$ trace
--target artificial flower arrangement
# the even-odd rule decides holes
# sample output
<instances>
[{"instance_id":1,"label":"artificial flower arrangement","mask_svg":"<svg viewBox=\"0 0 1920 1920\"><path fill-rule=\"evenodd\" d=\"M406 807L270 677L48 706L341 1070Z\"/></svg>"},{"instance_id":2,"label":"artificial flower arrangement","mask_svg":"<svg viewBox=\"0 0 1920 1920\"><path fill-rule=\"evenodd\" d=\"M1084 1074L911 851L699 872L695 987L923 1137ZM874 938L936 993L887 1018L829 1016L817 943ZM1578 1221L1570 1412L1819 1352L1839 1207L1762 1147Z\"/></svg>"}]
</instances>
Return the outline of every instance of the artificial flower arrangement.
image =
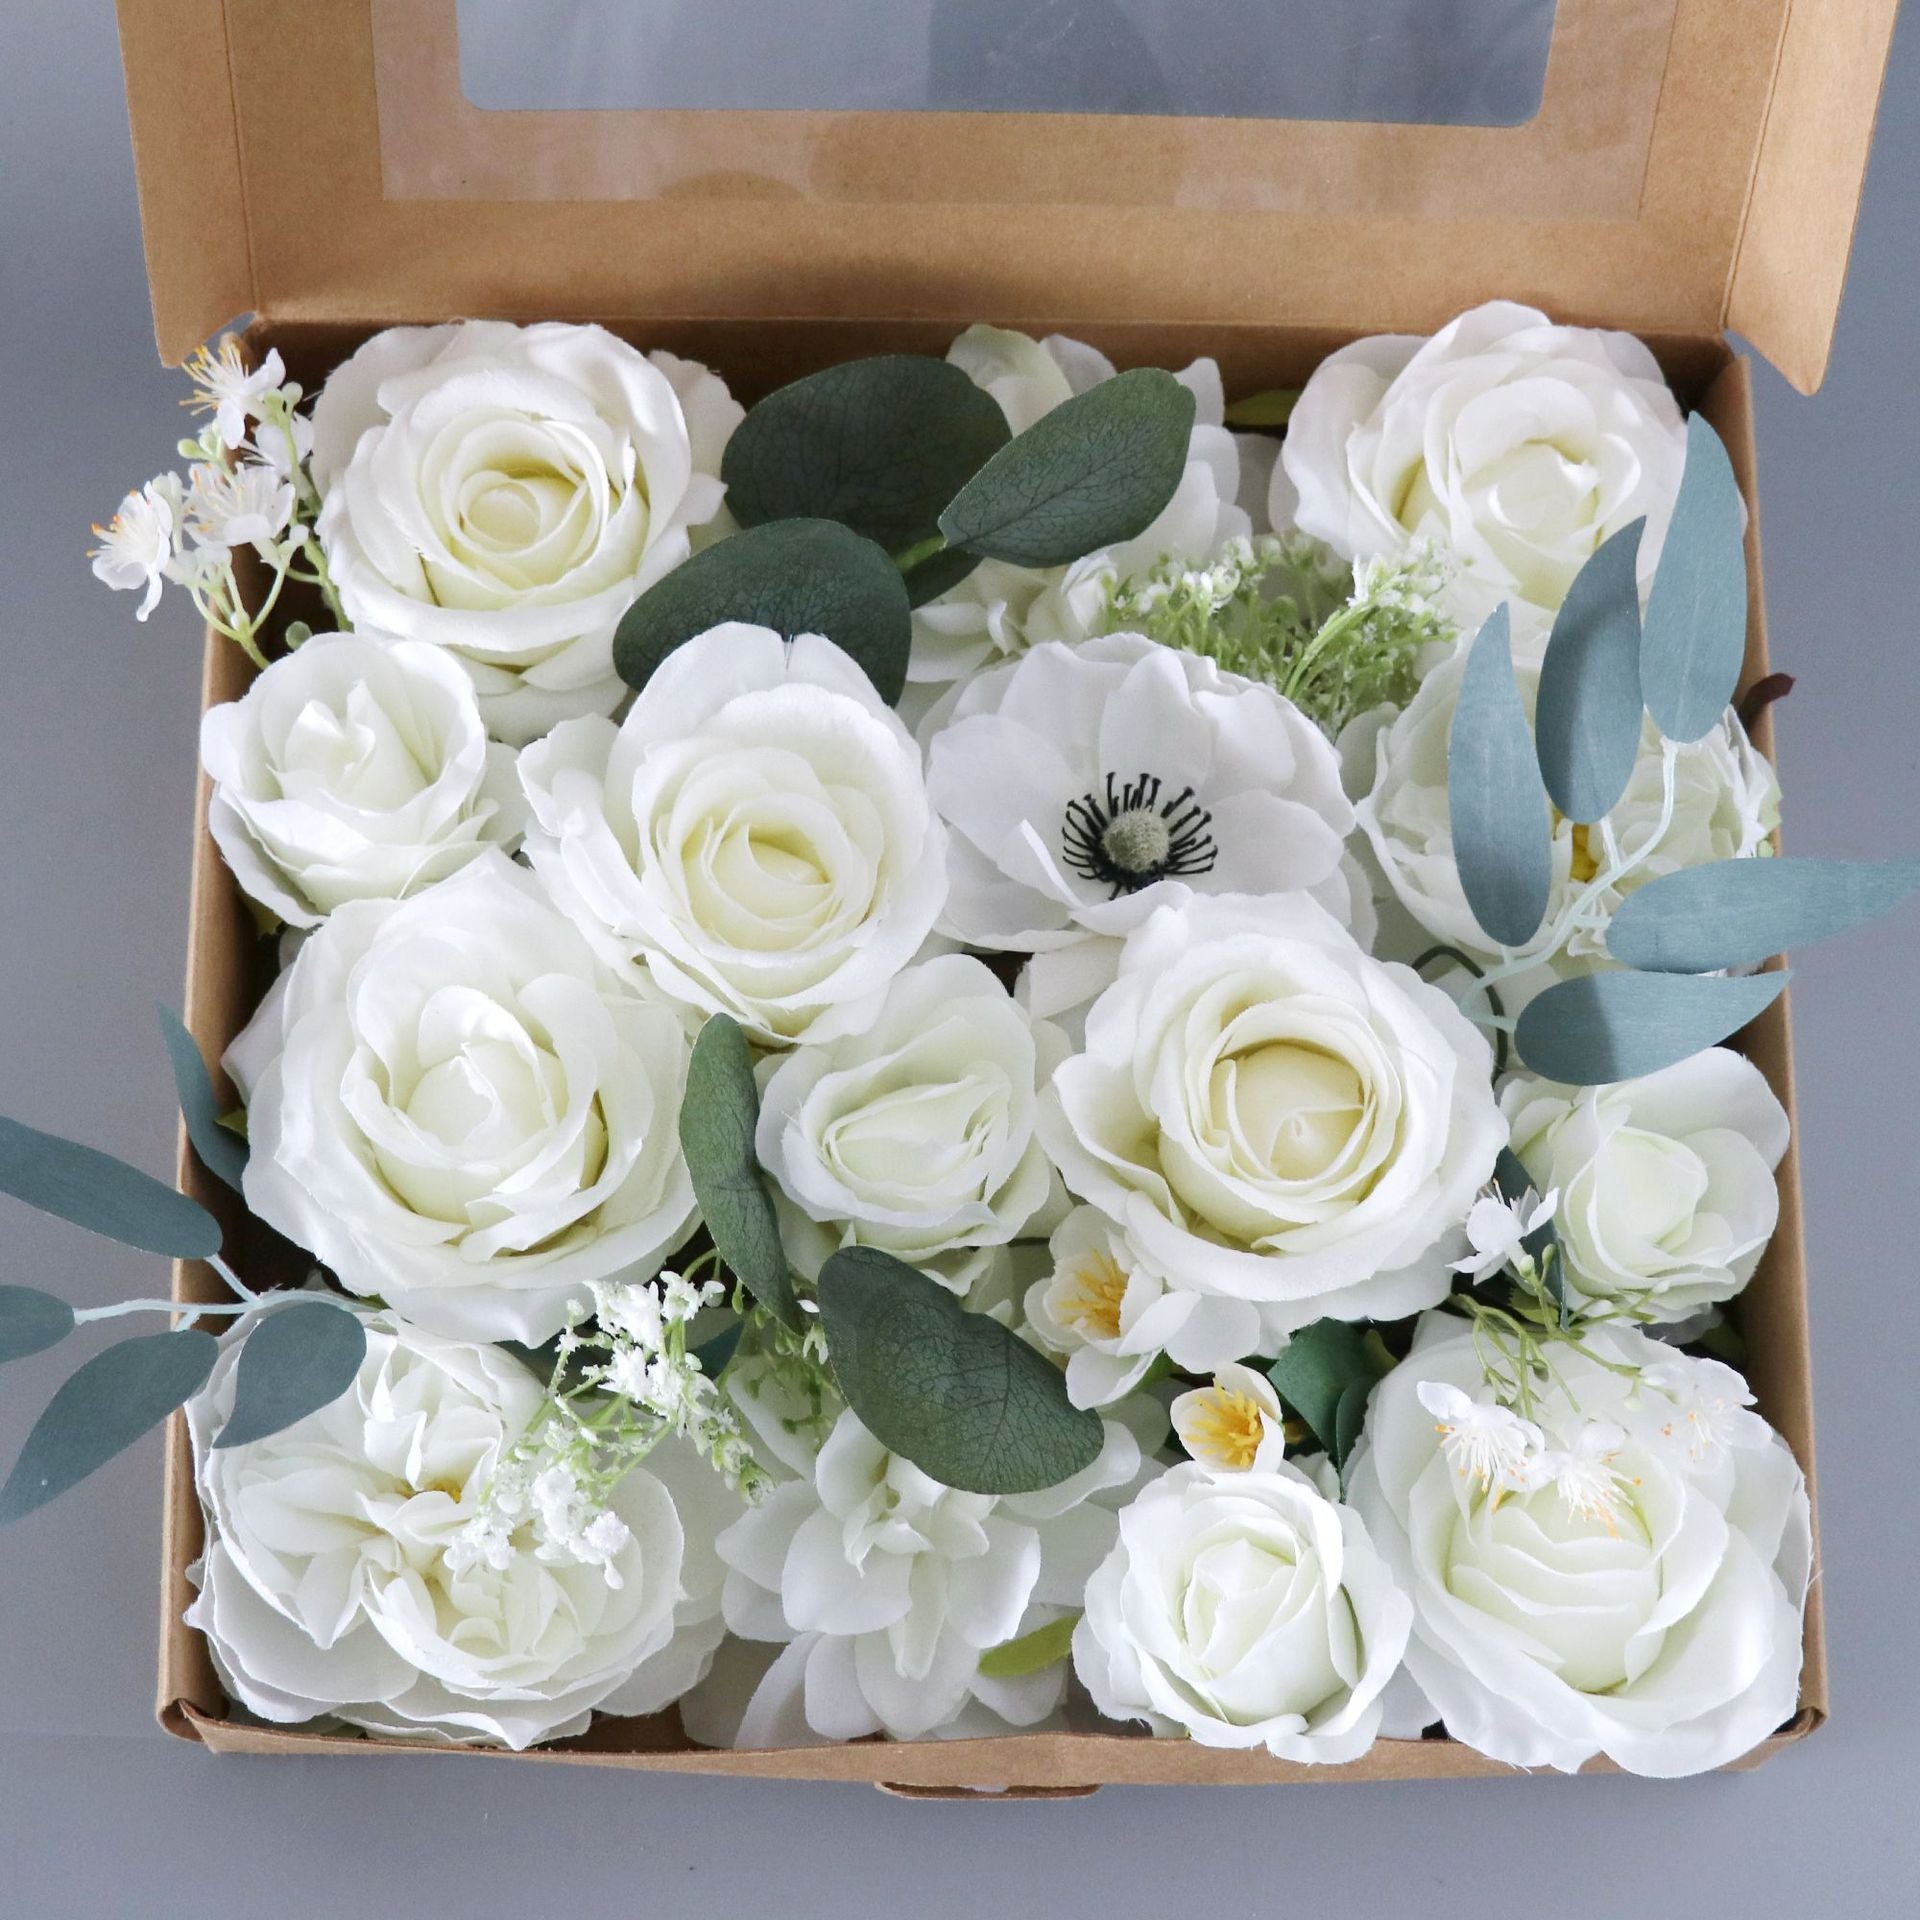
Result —
<instances>
[{"instance_id":1,"label":"artificial flower arrangement","mask_svg":"<svg viewBox=\"0 0 1920 1920\"><path fill-rule=\"evenodd\" d=\"M1679 408L1644 346L1494 303L1427 338L1366 339L1326 360L1301 392L1226 405L1214 367L1120 373L1087 346L973 327L943 361L900 355L830 368L741 411L715 372L586 326L471 323L377 334L314 398L227 344L191 369L211 423L103 532L95 571L146 599L178 584L260 669L245 697L204 717L210 829L284 965L223 1064L244 1104L227 1112L190 1035L167 1029L194 1150L305 1262L292 1289L234 1271L203 1208L91 1149L0 1121L0 1188L88 1228L214 1269L230 1298L75 1309L37 1288L0 1287L0 1360L54 1348L81 1323L152 1308L179 1321L96 1353L55 1394L0 1495L13 1519L184 1407L206 1529L191 1613L237 1709L265 1720L517 1749L676 1704L693 1739L751 1747L1109 1724L1328 1764L1433 1727L1509 1764L1684 1774L1739 1757L1794 1713L1811 1545L1802 1473L1746 1392L1727 1314L1774 1231L1787 1113L1729 1039L1781 990L1777 951L1868 917L1920 883L1915 867L1776 857L1777 783L1732 707L1747 629L1742 503L1720 442ZM275 621L288 582L335 630Z\"/></svg>"}]
</instances>

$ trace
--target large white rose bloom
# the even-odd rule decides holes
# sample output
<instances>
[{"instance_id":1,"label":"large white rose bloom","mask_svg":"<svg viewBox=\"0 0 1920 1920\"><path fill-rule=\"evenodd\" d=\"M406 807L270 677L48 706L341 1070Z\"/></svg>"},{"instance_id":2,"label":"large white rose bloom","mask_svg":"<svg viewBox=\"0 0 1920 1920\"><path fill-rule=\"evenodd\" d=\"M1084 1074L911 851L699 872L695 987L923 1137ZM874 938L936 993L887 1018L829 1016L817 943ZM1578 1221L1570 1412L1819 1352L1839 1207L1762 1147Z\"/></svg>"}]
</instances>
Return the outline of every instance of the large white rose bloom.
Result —
<instances>
[{"instance_id":1,"label":"large white rose bloom","mask_svg":"<svg viewBox=\"0 0 1920 1920\"><path fill-rule=\"evenodd\" d=\"M795 1050L775 1063L763 1087L756 1145L761 1164L775 1182L782 1237L794 1266L810 1279L834 1249L854 1245L882 1247L964 1295L991 1263L992 1251L1048 1225L1037 1220L1057 1193L1054 1173L1034 1133L1038 1086L1066 1052L1064 1035L1030 1018L983 963L964 955L943 955L905 969L889 988L876 1024L862 1034Z\"/></svg>"},{"instance_id":2,"label":"large white rose bloom","mask_svg":"<svg viewBox=\"0 0 1920 1920\"><path fill-rule=\"evenodd\" d=\"M1329 356L1314 370L1291 415L1270 508L1276 527L1290 519L1350 560L1400 556L1421 541L1433 541L1459 564L1444 600L1461 626L1471 633L1502 599L1514 604L1516 652L1540 645L1578 569L1606 539L1639 516L1647 519L1637 561L1643 592L1661 552L1685 458L1684 419L1650 351L1629 334L1554 325L1534 308L1493 301L1459 317L1431 338L1394 335L1363 339Z\"/></svg>"},{"instance_id":3,"label":"large white rose bloom","mask_svg":"<svg viewBox=\"0 0 1920 1920\"><path fill-rule=\"evenodd\" d=\"M587 1299L590 1281L649 1278L695 1224L694 1196L676 1132L690 1049L678 1011L607 970L526 873L495 852L406 903L352 903L312 934L226 1060L249 1106L248 1204L258 1216L321 1259L351 1291L381 1297L411 1319L457 1337L542 1342L560 1329L569 1303Z\"/></svg>"},{"instance_id":4,"label":"large white rose bloom","mask_svg":"<svg viewBox=\"0 0 1920 1920\"><path fill-rule=\"evenodd\" d=\"M1224 425L1224 393L1216 364L1203 358L1176 376L1196 397L1196 415L1185 472L1167 505L1153 523L1134 539L1060 567L1039 570L987 559L956 588L916 610L909 680L943 686L1044 640L1079 641L1099 631L1114 580L1146 571L1171 555L1204 565L1227 540L1249 534L1252 520L1240 505L1241 463L1235 437ZM1095 349L1058 335L1039 341L1017 332L975 325L956 339L947 357L999 404L1013 432L1018 434L1063 402L1115 376L1115 366Z\"/></svg>"},{"instance_id":5,"label":"large white rose bloom","mask_svg":"<svg viewBox=\"0 0 1920 1920\"><path fill-rule=\"evenodd\" d=\"M726 1623L732 1635L767 1646L759 1658L745 1650L686 1704L688 1731L708 1744L757 1747L849 1740L880 1732L902 1739L975 1734L1036 1725L1061 1708L1069 1671L1064 1657L1016 1678L982 1674L981 1654L1080 1607L1087 1579L1115 1539L1116 1509L1150 1467L1129 1427L1109 1419L1101 1454L1082 1474L1034 1494L998 1496L949 1489L882 1445L849 1410L840 1414L818 1450L780 1421L777 1403L761 1405L750 1390L739 1397L767 1447L791 1476L720 1535Z\"/></svg>"},{"instance_id":6,"label":"large white rose bloom","mask_svg":"<svg viewBox=\"0 0 1920 1920\"><path fill-rule=\"evenodd\" d=\"M518 1362L493 1347L448 1341L388 1315L369 1316L367 1355L342 1397L275 1436L229 1449L212 1445L232 1408L240 1346L229 1342L205 1387L186 1406L209 1545L191 1574L200 1590L185 1618L205 1634L223 1685L249 1712L282 1724L326 1717L382 1733L520 1748L583 1731L594 1711L639 1715L661 1710L705 1675L723 1632L714 1533L741 1508L702 1463L670 1442L619 1483L609 1502L627 1537L605 1567L543 1556L528 1527L513 1536L503 1565L469 1564L455 1544L482 1506L491 1473L542 1407L542 1385Z\"/></svg>"},{"instance_id":7,"label":"large white rose bloom","mask_svg":"<svg viewBox=\"0 0 1920 1920\"><path fill-rule=\"evenodd\" d=\"M1602 1753L1630 1772L1669 1777L1711 1769L1741 1756L1795 1713L1801 1660L1801 1611L1810 1570L1810 1518L1804 1479L1784 1443L1753 1413L1740 1376L1624 1328L1588 1333L1589 1352L1556 1346L1552 1379L1539 1383L1524 1421L1492 1404L1471 1328L1438 1314L1421 1328L1411 1355L1374 1390L1361 1449L1349 1469L1350 1496L1415 1609L1405 1667L1419 1697L1390 1703L1387 1731L1412 1734L1422 1720L1441 1719L1453 1737L1514 1766L1572 1769Z\"/></svg>"},{"instance_id":8,"label":"large white rose bloom","mask_svg":"<svg viewBox=\"0 0 1920 1920\"><path fill-rule=\"evenodd\" d=\"M341 601L355 625L450 648L473 678L490 732L516 744L538 736L563 717L612 711L626 692L611 661L614 627L636 597L689 555L693 533L713 520L721 507L720 457L743 411L709 370L661 351L646 356L597 326L468 321L379 332L332 374L314 404L312 473L324 499L317 527Z\"/></svg>"},{"instance_id":9,"label":"large white rose bloom","mask_svg":"<svg viewBox=\"0 0 1920 1920\"><path fill-rule=\"evenodd\" d=\"M1313 900L1297 894L1256 899L1204 898L1158 912L1125 942L1117 979L1088 1013L1085 1050L1062 1064L1042 1105L1041 1136L1071 1190L1115 1222L1138 1260L1174 1288L1206 1297L1216 1345L1190 1363L1217 1366L1322 1316L1393 1318L1439 1302L1450 1286L1446 1263L1476 1191L1488 1180L1507 1131L1491 1091L1489 1046L1446 996L1403 966L1376 962Z\"/></svg>"},{"instance_id":10,"label":"large white rose bloom","mask_svg":"<svg viewBox=\"0 0 1920 1920\"><path fill-rule=\"evenodd\" d=\"M1573 1298L1630 1307L1661 1321L1677 1321L1735 1296L1750 1280L1778 1219L1779 1195L1774 1173L1790 1142L1789 1116L1756 1066L1726 1048L1710 1048L1642 1079L1575 1089L1516 1074L1500 1092L1513 1147L1540 1192L1558 1191L1555 1225Z\"/></svg>"},{"instance_id":11,"label":"large white rose bloom","mask_svg":"<svg viewBox=\"0 0 1920 1920\"><path fill-rule=\"evenodd\" d=\"M201 721L201 756L212 783L208 827L243 891L292 927L310 927L349 900L402 898L446 877L491 845L516 846L527 811L509 747L488 743L470 680L442 648L363 635L323 634L270 665L239 701L210 708Z\"/></svg>"},{"instance_id":12,"label":"large white rose bloom","mask_svg":"<svg viewBox=\"0 0 1920 1920\"><path fill-rule=\"evenodd\" d=\"M769 629L729 623L677 648L653 674L620 728L600 718L566 723L521 755L520 772L535 818L526 850L558 902L613 965L645 969L666 992L704 1013L727 1012L764 1045L831 1039L871 1025L893 976L919 949L945 901L945 832L928 806L915 743L849 655L818 635L786 641Z\"/></svg>"},{"instance_id":13,"label":"large white rose bloom","mask_svg":"<svg viewBox=\"0 0 1920 1920\"><path fill-rule=\"evenodd\" d=\"M1100 1711L1111 1718L1144 1720L1160 1735L1187 1733L1204 1746L1265 1749L1281 1760L1341 1764L1358 1758L1372 1745L1382 1718L1382 1695L1405 1650L1412 1612L1356 1512L1328 1497L1303 1470L1279 1460L1251 1472L1225 1472L1194 1463L1178 1466L1145 1488L1120 1515L1118 1544L1088 1582L1084 1614L1072 1642L1075 1669Z\"/></svg>"}]
</instances>

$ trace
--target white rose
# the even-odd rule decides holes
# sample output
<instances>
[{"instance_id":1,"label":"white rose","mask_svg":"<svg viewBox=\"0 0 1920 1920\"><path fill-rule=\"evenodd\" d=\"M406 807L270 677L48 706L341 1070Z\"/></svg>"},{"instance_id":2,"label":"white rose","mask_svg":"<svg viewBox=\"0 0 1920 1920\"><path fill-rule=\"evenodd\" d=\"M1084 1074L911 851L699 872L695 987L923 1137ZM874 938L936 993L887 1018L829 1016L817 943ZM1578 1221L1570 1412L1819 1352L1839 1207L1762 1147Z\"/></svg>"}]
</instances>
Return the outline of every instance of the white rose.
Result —
<instances>
[{"instance_id":1,"label":"white rose","mask_svg":"<svg viewBox=\"0 0 1920 1920\"><path fill-rule=\"evenodd\" d=\"M1324 1316L1393 1318L1436 1303L1448 1291L1447 1250L1507 1135L1491 1090L1489 1046L1446 996L1403 967L1376 962L1314 901L1300 895L1205 899L1157 913L1125 943L1118 978L1088 1013L1086 1049L1059 1067L1042 1107L1041 1135L1070 1188L1116 1223L1141 1261L1173 1287L1212 1296L1240 1316L1238 1359L1262 1341Z\"/></svg>"},{"instance_id":2,"label":"white rose","mask_svg":"<svg viewBox=\"0 0 1920 1920\"><path fill-rule=\"evenodd\" d=\"M325 1716L373 1731L516 1748L584 1731L593 1710L636 1715L658 1711L704 1676L720 1638L721 1569L711 1546L719 1525L740 1509L703 1464L669 1445L620 1482L609 1501L627 1536L605 1567L555 1562L539 1554L528 1527L514 1534L500 1565L466 1563L455 1542L481 1509L492 1472L540 1409L543 1388L525 1368L498 1349L449 1341L386 1315L368 1316L368 1353L351 1387L332 1404L268 1439L226 1449L212 1444L232 1409L238 1344L230 1343L186 1411L208 1531L207 1553L191 1574L200 1590L185 1618L205 1634L225 1688L250 1712L282 1724Z\"/></svg>"},{"instance_id":3,"label":"white rose","mask_svg":"<svg viewBox=\"0 0 1920 1920\"><path fill-rule=\"evenodd\" d=\"M969 945L1024 952L1068 946L1092 936L1124 936L1161 905L1179 905L1196 894L1312 891L1343 919L1350 899L1340 860L1353 820L1333 747L1305 716L1272 689L1225 672L1208 659L1119 633L1072 647L1050 643L968 681L930 741L927 780L931 803L949 827L950 887L944 929Z\"/></svg>"},{"instance_id":4,"label":"white rose","mask_svg":"<svg viewBox=\"0 0 1920 1920\"><path fill-rule=\"evenodd\" d=\"M1543 926L1524 951L1539 957L1547 974L1580 971L1606 955L1606 926L1624 898L1653 877L1710 862L1766 854L1779 817L1779 786L1772 768L1752 745L1731 710L1698 741L1673 748L1671 806L1661 736L1647 718L1636 763L1623 795L1602 823L1578 826L1554 814L1551 894ZM1454 863L1448 783L1448 741L1466 659L1464 650L1428 675L1408 708L1372 735L1372 786L1355 811L1372 854L1398 903L1432 938L1492 960L1503 954L1474 920ZM1538 693L1538 670L1521 665L1516 678L1529 713ZM1605 885L1597 885L1611 870L1605 835L1612 832L1623 871Z\"/></svg>"},{"instance_id":5,"label":"white rose","mask_svg":"<svg viewBox=\"0 0 1920 1920\"><path fill-rule=\"evenodd\" d=\"M691 535L721 510L720 456L742 413L716 375L667 353L642 354L597 326L469 321L440 327L391 329L374 336L331 376L314 405L312 472L324 499L317 526L341 600L355 625L450 648L473 677L490 731L516 744L540 735L561 718L614 709L626 691L612 665L612 633L629 604L690 553Z\"/></svg>"},{"instance_id":6,"label":"white rose","mask_svg":"<svg viewBox=\"0 0 1920 1920\"><path fill-rule=\"evenodd\" d=\"M1176 377L1196 396L1196 415L1185 472L1167 505L1153 523L1133 540L1056 568L1038 569L985 560L962 584L915 612L910 680L946 684L1045 640L1078 641L1098 632L1114 580L1149 569L1171 555L1203 564L1228 540L1251 532L1251 519L1237 502L1241 487L1240 456L1235 437L1224 425L1224 396L1216 363L1200 359ZM947 358L997 401L1016 435L1066 400L1114 376L1115 367L1095 349L1057 335L1040 342L1020 333L975 325L957 338Z\"/></svg>"},{"instance_id":7,"label":"white rose","mask_svg":"<svg viewBox=\"0 0 1920 1920\"><path fill-rule=\"evenodd\" d=\"M1740 1376L1623 1328L1589 1333L1590 1352L1556 1345L1551 1378L1536 1379L1527 1419L1497 1427L1472 1329L1436 1314L1418 1335L1412 1354L1374 1390L1361 1451L1350 1468L1351 1497L1415 1608L1406 1669L1419 1694L1402 1726L1397 1707L1387 1730L1412 1733L1420 1720L1443 1719L1451 1736L1514 1766L1574 1769L1601 1752L1630 1772L1672 1777L1735 1760L1795 1713L1811 1532L1804 1480L1785 1444L1752 1412Z\"/></svg>"},{"instance_id":8,"label":"white rose","mask_svg":"<svg viewBox=\"0 0 1920 1920\"><path fill-rule=\"evenodd\" d=\"M411 1319L461 1337L541 1342L559 1330L570 1302L586 1300L591 1281L650 1277L695 1224L694 1196L676 1134L690 1048L677 1010L635 990L602 965L524 871L494 852L408 903L353 903L312 934L227 1059L248 1106L250 1141L245 1197L255 1214L321 1259L352 1292L380 1296Z\"/></svg>"},{"instance_id":9,"label":"white rose","mask_svg":"<svg viewBox=\"0 0 1920 1920\"><path fill-rule=\"evenodd\" d=\"M1176 1467L1142 1491L1120 1516L1118 1543L1088 1583L1084 1615L1073 1637L1074 1668L1103 1715L1146 1721L1158 1735L1186 1732L1203 1745L1232 1748L1263 1746L1278 1758L1303 1763L1341 1763L1359 1758L1372 1745L1382 1718L1382 1694L1406 1647L1412 1610L1354 1511L1324 1496L1304 1472L1279 1460L1254 1472L1219 1472L1194 1463Z\"/></svg>"},{"instance_id":10,"label":"white rose","mask_svg":"<svg viewBox=\"0 0 1920 1920\"><path fill-rule=\"evenodd\" d=\"M1777 1222L1779 1199L1774 1173L1790 1141L1789 1117L1756 1066L1726 1048L1711 1048L1643 1079L1575 1090L1518 1074L1501 1090L1514 1148L1539 1191L1560 1193L1555 1223L1574 1297L1634 1307L1660 1321L1676 1321L1731 1298L1748 1283Z\"/></svg>"},{"instance_id":11,"label":"white rose","mask_svg":"<svg viewBox=\"0 0 1920 1920\"><path fill-rule=\"evenodd\" d=\"M720 1535L726 1624L734 1635L782 1649L693 1697L685 1712L690 1733L712 1744L754 1747L856 1739L878 1732L905 1739L998 1731L1042 1722L1062 1705L1068 1675L1064 1657L1018 1678L981 1674L981 1654L1078 1608L1088 1577L1115 1536L1113 1508L1146 1470L1138 1442L1125 1425L1108 1420L1101 1454L1083 1473L1038 1493L1002 1497L949 1489L882 1445L850 1411L842 1412L816 1455L754 1405L751 1392L741 1395L747 1411L794 1476Z\"/></svg>"},{"instance_id":12,"label":"white rose","mask_svg":"<svg viewBox=\"0 0 1920 1920\"><path fill-rule=\"evenodd\" d=\"M1027 1231L1055 1194L1055 1176L1034 1132L1038 1085L1065 1053L1064 1036L1031 1020L984 964L964 955L944 955L905 969L888 990L876 1023L863 1034L796 1050L775 1062L763 1088L756 1144L759 1158L778 1190L782 1238L797 1269L810 1278L839 1246L882 1247L963 1294L984 1272L995 1250Z\"/></svg>"},{"instance_id":13,"label":"white rose","mask_svg":"<svg viewBox=\"0 0 1920 1920\"><path fill-rule=\"evenodd\" d=\"M612 964L644 967L666 992L706 1013L727 1012L766 1045L832 1039L872 1024L891 979L920 948L946 898L945 832L928 807L916 746L858 665L818 635L789 642L767 629L729 623L679 648L656 670L620 728L598 718L566 723L521 755L520 773L535 816L526 851L559 902Z\"/></svg>"},{"instance_id":14,"label":"white rose","mask_svg":"<svg viewBox=\"0 0 1920 1920\"><path fill-rule=\"evenodd\" d=\"M1466 313L1430 338L1380 335L1335 352L1314 371L1290 417L1272 509L1278 526L1290 511L1300 527L1351 560L1400 555L1427 539L1452 554L1460 569L1445 597L1456 620L1471 633L1502 599L1514 603L1517 650L1541 642L1578 569L1609 536L1644 515L1637 565L1644 592L1661 551L1685 459L1684 420L1650 351L1631 335L1554 325L1533 308L1495 301Z\"/></svg>"},{"instance_id":15,"label":"white rose","mask_svg":"<svg viewBox=\"0 0 1920 1920\"><path fill-rule=\"evenodd\" d=\"M488 743L470 680L444 650L414 642L388 642L371 635L317 635L264 670L241 700L209 709L202 720L201 755L211 781L208 827L244 891L290 926L310 927L349 900L402 898L448 876L490 846L516 846L526 813L510 748Z\"/></svg>"}]
</instances>

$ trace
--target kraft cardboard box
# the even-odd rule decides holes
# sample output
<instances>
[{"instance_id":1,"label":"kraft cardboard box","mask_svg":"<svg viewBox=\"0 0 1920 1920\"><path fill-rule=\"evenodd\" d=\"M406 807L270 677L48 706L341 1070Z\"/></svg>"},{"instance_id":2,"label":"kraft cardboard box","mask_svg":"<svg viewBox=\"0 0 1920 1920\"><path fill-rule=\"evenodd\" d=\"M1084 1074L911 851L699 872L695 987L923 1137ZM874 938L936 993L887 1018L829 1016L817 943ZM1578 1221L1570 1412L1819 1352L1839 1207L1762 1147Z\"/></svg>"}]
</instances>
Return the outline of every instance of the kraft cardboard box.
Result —
<instances>
[{"instance_id":1,"label":"kraft cardboard box","mask_svg":"<svg viewBox=\"0 0 1920 1920\"><path fill-rule=\"evenodd\" d=\"M710 361L744 401L834 360L881 351L939 351L974 319L1085 337L1123 366L1218 359L1229 395L1300 383L1331 349L1365 332L1428 330L1479 299L1530 299L1572 322L1630 327L1654 346L1683 404L1700 407L1725 440L1752 513L1747 546L1752 612L1742 689L1768 672L1749 371L1724 338L1737 327L1804 392L1824 373L1897 0L1559 0L1536 112L1516 126L1007 113L476 107L462 90L457 0L119 0L158 345L170 362L237 317L310 388L379 326L471 315L601 320L630 339ZM1448 1740L1382 1741L1359 1763L1325 1769L1124 1734L1058 1734L750 1752L694 1748L672 1712L591 1732L518 1759L699 1773L868 1781L912 1793L1076 1794L1101 1784L1496 1777L1510 1770ZM179 1420L169 1429L158 1717L167 1729L222 1753L343 1753L444 1747L264 1728L231 1714L200 1638L181 1624L202 1527ZM1797 1154L1782 1162L1780 1229L1738 1310L1758 1402L1813 1479L1814 1443ZM216 1058L265 990L273 965L206 831L204 782L196 833L187 987L188 1026ZM252 1271L297 1273L300 1265L199 1168L182 1140L180 1184L220 1215ZM1754 1766L1819 1726L1828 1708L1819 1582L1808 1606L1799 1712L1736 1766ZM1739 1039L1793 1111L1790 1021L1784 997ZM250 672L236 648L208 634L204 702L237 698ZM173 1280L180 1300L220 1298L207 1270L182 1264ZM1771 754L1771 714L1754 737Z\"/></svg>"}]
</instances>

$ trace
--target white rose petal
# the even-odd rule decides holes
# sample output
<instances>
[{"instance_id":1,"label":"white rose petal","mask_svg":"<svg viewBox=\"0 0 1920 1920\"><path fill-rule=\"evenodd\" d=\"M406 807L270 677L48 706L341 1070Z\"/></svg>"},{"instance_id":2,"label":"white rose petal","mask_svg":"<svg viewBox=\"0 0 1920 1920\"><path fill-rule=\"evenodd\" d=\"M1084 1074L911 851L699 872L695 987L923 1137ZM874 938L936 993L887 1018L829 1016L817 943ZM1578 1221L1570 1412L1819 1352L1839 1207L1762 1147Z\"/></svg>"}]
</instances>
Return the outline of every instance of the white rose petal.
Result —
<instances>
[{"instance_id":1,"label":"white rose petal","mask_svg":"<svg viewBox=\"0 0 1920 1920\"><path fill-rule=\"evenodd\" d=\"M458 1337L545 1341L596 1280L650 1277L695 1224L694 1197L676 1132L690 1049L678 1011L607 970L524 871L490 851L453 878L405 903L350 903L312 934L227 1061L247 1101L252 1149L245 1178L247 1202L261 1218L320 1258L351 1291L379 1296L412 1319Z\"/></svg>"},{"instance_id":2,"label":"white rose petal","mask_svg":"<svg viewBox=\"0 0 1920 1920\"><path fill-rule=\"evenodd\" d=\"M348 900L400 899L448 876L491 846L516 846L526 815L510 749L487 741L470 680L443 649L373 636L322 634L267 667L240 701L211 708L202 719L201 756L213 784L208 826L243 890L291 926L311 927Z\"/></svg>"},{"instance_id":3,"label":"white rose petal","mask_svg":"<svg viewBox=\"0 0 1920 1920\"><path fill-rule=\"evenodd\" d=\"M742 412L715 375L666 353L642 354L597 326L469 321L441 327L389 329L375 336L332 375L314 405L312 473L324 499L317 528L342 602L355 625L450 648L474 680L490 732L516 744L540 735L562 718L612 711L626 692L611 662L613 629L635 598L690 554L692 534L721 510L720 455Z\"/></svg>"}]
</instances>

